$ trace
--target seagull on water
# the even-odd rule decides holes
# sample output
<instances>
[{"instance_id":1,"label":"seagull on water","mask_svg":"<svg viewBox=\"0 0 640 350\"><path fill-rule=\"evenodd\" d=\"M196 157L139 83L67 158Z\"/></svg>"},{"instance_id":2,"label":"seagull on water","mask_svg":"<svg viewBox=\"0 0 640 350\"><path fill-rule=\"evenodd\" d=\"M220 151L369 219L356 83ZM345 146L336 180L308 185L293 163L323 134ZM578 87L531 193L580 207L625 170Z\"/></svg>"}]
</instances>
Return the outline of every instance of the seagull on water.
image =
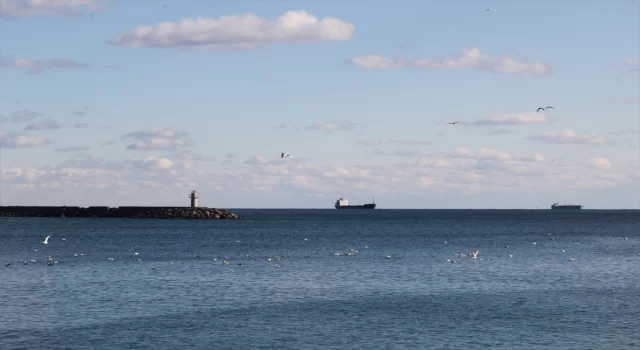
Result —
<instances>
[{"instance_id":1,"label":"seagull on water","mask_svg":"<svg viewBox=\"0 0 640 350\"><path fill-rule=\"evenodd\" d=\"M48 235L42 243L44 244L48 244L48 241L51 235Z\"/></svg>"},{"instance_id":2,"label":"seagull on water","mask_svg":"<svg viewBox=\"0 0 640 350\"><path fill-rule=\"evenodd\" d=\"M550 109L548 108L555 109L551 106L547 106L546 108L540 107L538 108L536 112L539 112L541 110L546 111L546 109Z\"/></svg>"}]
</instances>

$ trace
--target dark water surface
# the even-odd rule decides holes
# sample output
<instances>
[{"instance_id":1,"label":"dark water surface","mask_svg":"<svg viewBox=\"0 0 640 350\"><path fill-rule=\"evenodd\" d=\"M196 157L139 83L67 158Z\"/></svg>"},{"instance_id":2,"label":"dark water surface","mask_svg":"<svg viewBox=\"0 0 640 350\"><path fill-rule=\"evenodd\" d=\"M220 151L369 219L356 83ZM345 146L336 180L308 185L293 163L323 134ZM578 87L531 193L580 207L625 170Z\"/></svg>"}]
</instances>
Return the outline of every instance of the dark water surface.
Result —
<instances>
[{"instance_id":1,"label":"dark water surface","mask_svg":"<svg viewBox=\"0 0 640 350\"><path fill-rule=\"evenodd\" d=\"M379 210L235 210L248 219L241 221L209 221L96 219L0 218L0 349L450 349L640 349L640 211ZM478 260L453 254L479 249ZM355 256L334 255L356 249ZM47 254L59 263L48 267ZM50 234L49 245L40 243ZM281 260L265 261L280 254ZM31 258L37 262L24 265Z\"/></svg>"}]
</instances>

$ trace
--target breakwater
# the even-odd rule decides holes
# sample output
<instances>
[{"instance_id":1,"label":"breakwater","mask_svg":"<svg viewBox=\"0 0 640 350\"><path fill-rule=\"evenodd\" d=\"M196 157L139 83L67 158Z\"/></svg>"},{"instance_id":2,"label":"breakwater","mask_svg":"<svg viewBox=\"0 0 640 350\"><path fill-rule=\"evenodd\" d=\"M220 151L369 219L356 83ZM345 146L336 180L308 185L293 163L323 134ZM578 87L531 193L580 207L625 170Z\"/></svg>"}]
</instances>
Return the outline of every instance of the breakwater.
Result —
<instances>
[{"instance_id":1,"label":"breakwater","mask_svg":"<svg viewBox=\"0 0 640 350\"><path fill-rule=\"evenodd\" d=\"M193 208L189 207L152 207L130 206L113 207L101 206L80 207L72 206L0 206L0 217L73 217L96 218L153 218L176 219L242 219L242 217L225 209L202 207Z\"/></svg>"}]
</instances>

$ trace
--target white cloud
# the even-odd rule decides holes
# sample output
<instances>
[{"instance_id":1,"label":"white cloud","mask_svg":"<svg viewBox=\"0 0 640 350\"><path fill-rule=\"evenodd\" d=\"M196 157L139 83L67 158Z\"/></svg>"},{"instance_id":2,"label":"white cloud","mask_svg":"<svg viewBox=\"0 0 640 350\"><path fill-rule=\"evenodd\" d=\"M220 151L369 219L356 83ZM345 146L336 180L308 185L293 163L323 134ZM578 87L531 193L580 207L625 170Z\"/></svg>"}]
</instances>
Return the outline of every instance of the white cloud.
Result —
<instances>
[{"instance_id":1,"label":"white cloud","mask_svg":"<svg viewBox=\"0 0 640 350\"><path fill-rule=\"evenodd\" d=\"M175 154L179 157L181 158L192 161L205 162L212 162L216 160L214 156L200 154L189 150L183 150Z\"/></svg>"},{"instance_id":2,"label":"white cloud","mask_svg":"<svg viewBox=\"0 0 640 350\"><path fill-rule=\"evenodd\" d=\"M432 142L428 140L416 139L400 139L396 140L392 140L389 142L404 146L423 146L432 145Z\"/></svg>"},{"instance_id":3,"label":"white cloud","mask_svg":"<svg viewBox=\"0 0 640 350\"><path fill-rule=\"evenodd\" d=\"M384 141L382 140L360 140L356 143L363 146L377 146L382 145L388 143L404 146L423 146L432 145L432 142L428 140L416 139L397 139L395 140Z\"/></svg>"},{"instance_id":4,"label":"white cloud","mask_svg":"<svg viewBox=\"0 0 640 350\"><path fill-rule=\"evenodd\" d=\"M106 160L88 156L71 159L52 167L19 167L2 163L0 182L3 190L3 204L23 204L37 192L44 205L77 203L87 196L86 205L96 205L96 201L105 204L116 205L187 205L186 193L193 188L199 188L204 205L221 206L279 206L298 207L318 198L329 207L340 191L348 191L351 199L376 196L389 198L393 196L423 196L428 199L442 196L483 194L504 196L529 194L538 195L543 189L553 195L571 188L585 190L626 186L633 186L635 168L608 166L596 160L577 162L550 160L539 154L522 155L489 148L470 149L458 148L452 150L454 156L446 154L434 154L387 166L358 164L347 165L313 163L302 160L288 161L257 154L242 162L210 167L206 163L190 162L188 158L178 153L120 160ZM488 198L487 205L498 205L499 201Z\"/></svg>"},{"instance_id":5,"label":"white cloud","mask_svg":"<svg viewBox=\"0 0 640 350\"><path fill-rule=\"evenodd\" d=\"M46 171L38 169L32 168L23 168L11 167L4 169L0 169L0 174L3 182L7 182L17 180L27 182L31 182L36 180L40 176L46 174Z\"/></svg>"},{"instance_id":6,"label":"white cloud","mask_svg":"<svg viewBox=\"0 0 640 350\"><path fill-rule=\"evenodd\" d=\"M75 116L82 117L86 116L88 113L89 106L86 105L81 108L74 110L71 114Z\"/></svg>"},{"instance_id":7,"label":"white cloud","mask_svg":"<svg viewBox=\"0 0 640 350\"><path fill-rule=\"evenodd\" d=\"M423 157L428 155L418 150L404 150L400 149L392 150L388 150L376 149L374 152L375 154L383 156L409 157Z\"/></svg>"},{"instance_id":8,"label":"white cloud","mask_svg":"<svg viewBox=\"0 0 640 350\"><path fill-rule=\"evenodd\" d=\"M416 181L417 185L421 187L426 187L430 186L435 182L431 179L423 176L424 177L419 177Z\"/></svg>"},{"instance_id":9,"label":"white cloud","mask_svg":"<svg viewBox=\"0 0 640 350\"><path fill-rule=\"evenodd\" d=\"M504 114L482 119L475 121L474 124L481 125L508 125L531 124L544 124L552 122L545 114L533 112L525 113Z\"/></svg>"},{"instance_id":10,"label":"white cloud","mask_svg":"<svg viewBox=\"0 0 640 350\"><path fill-rule=\"evenodd\" d=\"M544 75L549 74L550 69L547 64L540 62L529 62L519 61L510 56L490 56L483 53L476 47L462 50L456 57L441 59L440 60L428 58L412 61L391 58L375 55L371 55L350 58L352 63L363 68L372 69L407 68L416 69L435 70L475 69L496 72L530 75Z\"/></svg>"},{"instance_id":11,"label":"white cloud","mask_svg":"<svg viewBox=\"0 0 640 350\"><path fill-rule=\"evenodd\" d=\"M566 130L551 131L528 137L531 140L547 143L558 144L593 144L602 145L607 144L606 138L595 134L587 133L580 134L573 130L565 129Z\"/></svg>"},{"instance_id":12,"label":"white cloud","mask_svg":"<svg viewBox=\"0 0 640 350\"><path fill-rule=\"evenodd\" d=\"M604 157L592 157L587 159L587 163L589 167L593 168L606 170L611 169L612 166L609 160Z\"/></svg>"},{"instance_id":13,"label":"white cloud","mask_svg":"<svg viewBox=\"0 0 640 350\"><path fill-rule=\"evenodd\" d=\"M614 104L636 104L640 103L640 97L619 97L615 98L612 98L608 100L609 103Z\"/></svg>"},{"instance_id":14,"label":"white cloud","mask_svg":"<svg viewBox=\"0 0 640 350\"><path fill-rule=\"evenodd\" d=\"M212 50L252 50L268 44L283 43L294 43L351 40L355 29L354 25L338 18L328 17L320 19L304 11L289 11L274 20L262 18L254 14L246 14L238 16L224 16L217 19L213 18L186 18L178 22L163 22L153 26L141 26L120 34L107 42L113 45L129 47L149 47L194 48Z\"/></svg>"},{"instance_id":15,"label":"white cloud","mask_svg":"<svg viewBox=\"0 0 640 350\"><path fill-rule=\"evenodd\" d=\"M141 169L150 170L170 170L176 166L176 163L172 160L166 157L150 156L152 157L145 157L144 159L134 162L133 165Z\"/></svg>"},{"instance_id":16,"label":"white cloud","mask_svg":"<svg viewBox=\"0 0 640 350\"><path fill-rule=\"evenodd\" d=\"M48 139L44 137L39 137L20 135L8 133L0 128L0 147L7 148L28 148L41 146L51 143Z\"/></svg>"},{"instance_id":17,"label":"white cloud","mask_svg":"<svg viewBox=\"0 0 640 350\"><path fill-rule=\"evenodd\" d=\"M54 59L35 60L24 58L17 58L15 59L0 59L0 67L17 69L21 69L30 74L38 74L45 70L58 69L85 69L90 67L89 63L70 61L72 60Z\"/></svg>"},{"instance_id":18,"label":"white cloud","mask_svg":"<svg viewBox=\"0 0 640 350\"><path fill-rule=\"evenodd\" d=\"M467 164L461 163L453 163L452 161L443 159L422 159L418 160L413 160L408 162L404 162L396 163L395 165L403 167L413 167L422 169L441 168L454 168L461 169L467 166Z\"/></svg>"},{"instance_id":19,"label":"white cloud","mask_svg":"<svg viewBox=\"0 0 640 350\"><path fill-rule=\"evenodd\" d=\"M624 65L626 66L626 72L622 73L622 75L617 79L620 80L624 77L635 72L640 72L640 61L636 58L629 58L624 61Z\"/></svg>"},{"instance_id":20,"label":"white cloud","mask_svg":"<svg viewBox=\"0 0 640 350\"><path fill-rule=\"evenodd\" d=\"M536 153L527 155L515 154L511 154L507 152L489 148L481 148L477 150L463 147L457 147L445 153L446 157L457 158L471 158L479 160L518 161L525 161L542 162L547 161L543 155Z\"/></svg>"},{"instance_id":21,"label":"white cloud","mask_svg":"<svg viewBox=\"0 0 640 350\"><path fill-rule=\"evenodd\" d=\"M56 130L60 129L64 126L63 125L54 120L46 120L42 121L30 124L25 127L24 130L30 131L37 130Z\"/></svg>"},{"instance_id":22,"label":"white cloud","mask_svg":"<svg viewBox=\"0 0 640 350\"><path fill-rule=\"evenodd\" d=\"M619 136L623 135L627 135L640 134L640 129L632 128L627 129L619 130L615 131L611 131L609 132L610 134Z\"/></svg>"},{"instance_id":23,"label":"white cloud","mask_svg":"<svg viewBox=\"0 0 640 350\"><path fill-rule=\"evenodd\" d=\"M526 156L519 156L519 159L523 161L543 162L547 161L546 160L546 159L543 155L538 153L534 153L534 154Z\"/></svg>"},{"instance_id":24,"label":"white cloud","mask_svg":"<svg viewBox=\"0 0 640 350\"><path fill-rule=\"evenodd\" d=\"M355 130L359 128L363 127L363 125L359 123L345 122L336 122L334 123L318 124L314 124L306 127L307 130L324 131L330 132L333 131L348 131Z\"/></svg>"},{"instance_id":25,"label":"white cloud","mask_svg":"<svg viewBox=\"0 0 640 350\"><path fill-rule=\"evenodd\" d=\"M223 162L224 165L229 165L234 164L237 157L238 156L232 153L227 153L226 155L225 153L225 158Z\"/></svg>"},{"instance_id":26,"label":"white cloud","mask_svg":"<svg viewBox=\"0 0 640 350\"><path fill-rule=\"evenodd\" d=\"M384 144L385 142L381 140L360 140L356 143L359 145L366 146L376 146Z\"/></svg>"},{"instance_id":27,"label":"white cloud","mask_svg":"<svg viewBox=\"0 0 640 350\"><path fill-rule=\"evenodd\" d=\"M90 149L90 147L80 146L71 146L69 147L57 148L53 151L58 152L72 152L89 151Z\"/></svg>"},{"instance_id":28,"label":"white cloud","mask_svg":"<svg viewBox=\"0 0 640 350\"><path fill-rule=\"evenodd\" d=\"M95 0L0 0L0 17L17 17L46 16L58 15L63 16L76 16L79 14L78 9L93 9L97 7L98 2Z\"/></svg>"},{"instance_id":29,"label":"white cloud","mask_svg":"<svg viewBox=\"0 0 640 350\"><path fill-rule=\"evenodd\" d=\"M270 163L264 157L257 155L255 155L253 156L244 162L245 164L254 165L262 165Z\"/></svg>"},{"instance_id":30,"label":"white cloud","mask_svg":"<svg viewBox=\"0 0 640 350\"><path fill-rule=\"evenodd\" d=\"M154 150L175 149L192 145L191 141L187 139L187 133L182 131L177 131L170 128L149 128L126 134L123 138L126 139L135 139L134 143L127 146L126 148L132 150Z\"/></svg>"},{"instance_id":31,"label":"white cloud","mask_svg":"<svg viewBox=\"0 0 640 350\"><path fill-rule=\"evenodd\" d=\"M4 121L10 121L16 123L27 122L32 121L42 116L42 114L38 112L30 110L22 109L24 110L19 110L12 113L11 113L9 117L5 118L1 118L3 122Z\"/></svg>"}]
</instances>

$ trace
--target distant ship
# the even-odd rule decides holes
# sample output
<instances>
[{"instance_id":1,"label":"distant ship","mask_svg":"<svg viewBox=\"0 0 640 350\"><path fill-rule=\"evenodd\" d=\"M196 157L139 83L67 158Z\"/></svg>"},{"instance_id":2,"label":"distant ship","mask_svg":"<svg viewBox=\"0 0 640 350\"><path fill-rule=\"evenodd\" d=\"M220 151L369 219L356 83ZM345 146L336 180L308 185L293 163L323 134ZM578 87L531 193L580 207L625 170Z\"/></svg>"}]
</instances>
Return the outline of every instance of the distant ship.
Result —
<instances>
[{"instance_id":1,"label":"distant ship","mask_svg":"<svg viewBox=\"0 0 640 350\"><path fill-rule=\"evenodd\" d=\"M344 198L340 198L336 201L335 205L335 209L375 209L376 207L375 201L374 199L373 203L361 205L350 205L348 204L348 200Z\"/></svg>"},{"instance_id":2,"label":"distant ship","mask_svg":"<svg viewBox=\"0 0 640 350\"><path fill-rule=\"evenodd\" d=\"M552 210L557 209L569 209L578 210L582 209L582 205L570 205L564 204L554 203L551 207Z\"/></svg>"}]
</instances>

